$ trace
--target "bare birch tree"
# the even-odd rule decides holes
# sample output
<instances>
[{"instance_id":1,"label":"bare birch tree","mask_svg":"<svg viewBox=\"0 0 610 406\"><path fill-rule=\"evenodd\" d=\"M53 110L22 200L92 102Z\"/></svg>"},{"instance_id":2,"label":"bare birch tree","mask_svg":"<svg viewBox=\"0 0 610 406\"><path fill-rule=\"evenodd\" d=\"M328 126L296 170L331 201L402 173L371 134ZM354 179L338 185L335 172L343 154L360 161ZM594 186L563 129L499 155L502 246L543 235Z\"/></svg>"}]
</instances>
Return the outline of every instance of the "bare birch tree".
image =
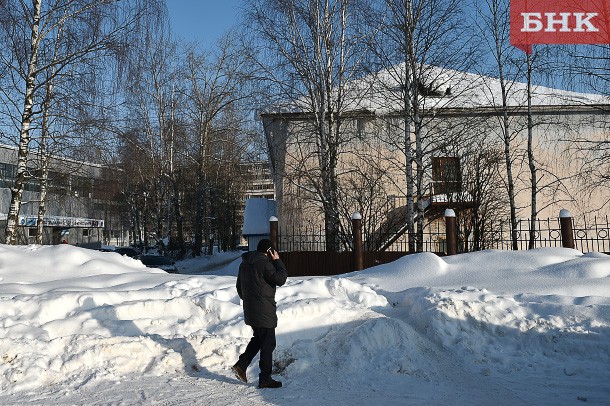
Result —
<instances>
[{"instance_id":1,"label":"bare birch tree","mask_svg":"<svg viewBox=\"0 0 610 406\"><path fill-rule=\"evenodd\" d=\"M462 24L465 13L463 2L455 0L386 0L382 18L375 25L382 27L376 42L375 50L379 63L391 77L392 88L385 91L398 99L404 113L404 121L401 125L406 183L407 211L407 229L410 251L421 251L423 247L423 236L425 212L424 196L430 188L426 184L426 162L435 150L445 149L455 141L440 136L434 129L434 109L437 104L451 105L448 101L456 96L452 83L463 70L468 70L476 59L477 54L473 45L471 34ZM462 84L463 92L469 88Z\"/></svg>"},{"instance_id":2,"label":"bare birch tree","mask_svg":"<svg viewBox=\"0 0 610 406\"><path fill-rule=\"evenodd\" d=\"M6 243L12 244L16 244L16 230L21 201L26 179L27 161L29 151L30 135L30 127L33 115L34 101L34 96L36 85L36 78L38 66L38 52L40 40L41 10L41 0L33 0L32 4L30 29L29 38L30 42L29 56L27 59L27 68L25 72L25 89L23 102L21 126L19 132L19 145L17 175L15 185L11 190L11 202L7 219L7 223L5 235Z\"/></svg>"},{"instance_id":3,"label":"bare birch tree","mask_svg":"<svg viewBox=\"0 0 610 406\"><path fill-rule=\"evenodd\" d=\"M119 41L119 36L132 29L135 21L142 16L142 7L139 1L83 0L55 0L51 1L33 0L30 5L23 1L8 1L0 3L0 14L3 14L1 37L10 47L10 52L2 54L2 64L9 67L13 85L12 89L3 89L4 96L12 101L14 123L18 131L18 161L16 179L11 190L11 200L5 233L7 243L15 244L18 218L25 184L28 178L28 158L32 136L32 123L39 118L38 104L42 112L45 97L49 100L53 91L53 84L59 76L68 72L79 63L95 54L99 55L103 51L117 50L126 44ZM72 26L69 31L73 36L63 38L58 33ZM57 46L59 40L63 41L61 46ZM22 103L16 102L21 97Z\"/></svg>"},{"instance_id":4,"label":"bare birch tree","mask_svg":"<svg viewBox=\"0 0 610 406\"><path fill-rule=\"evenodd\" d=\"M515 182L513 174L513 161L515 133L511 130L508 101L511 83L515 80L511 78L510 65L514 60L514 50L509 42L510 27L509 22L509 6L507 0L487 0L479 7L478 12L481 23L480 27L482 35L491 51L501 91L500 124L504 149L504 158L506 169L506 184L510 209L510 223L512 246L514 250L518 249L517 242L517 209L515 201Z\"/></svg>"},{"instance_id":5,"label":"bare birch tree","mask_svg":"<svg viewBox=\"0 0 610 406\"><path fill-rule=\"evenodd\" d=\"M363 25L359 21L359 7L369 2L358 0L252 0L247 2L247 12L252 30L258 35L253 54L260 70L260 75L268 88L269 99L290 109L301 111L307 115L308 126L299 130L302 138L296 148L301 151L294 155L295 167L300 169L295 177L286 180L303 193L303 198L320 208L323 215L327 250L338 251L341 245L341 226L338 163L342 148L354 135L345 130L344 116L359 95L346 95L349 82L360 75L363 59L368 49L366 34L357 30Z\"/></svg>"}]
</instances>

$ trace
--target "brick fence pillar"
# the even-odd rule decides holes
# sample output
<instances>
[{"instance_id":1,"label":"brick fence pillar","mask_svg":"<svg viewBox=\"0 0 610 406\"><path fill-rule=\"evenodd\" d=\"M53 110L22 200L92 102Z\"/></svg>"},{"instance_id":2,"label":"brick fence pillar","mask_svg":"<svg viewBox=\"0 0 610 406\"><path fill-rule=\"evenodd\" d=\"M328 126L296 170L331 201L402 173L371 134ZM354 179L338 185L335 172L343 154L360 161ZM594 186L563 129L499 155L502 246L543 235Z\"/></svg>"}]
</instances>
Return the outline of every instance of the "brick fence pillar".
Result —
<instances>
[{"instance_id":1,"label":"brick fence pillar","mask_svg":"<svg viewBox=\"0 0 610 406\"><path fill-rule=\"evenodd\" d=\"M573 226L572 216L570 212L565 209L561 209L559 214L561 231L562 243L562 247L574 249L575 247L574 239Z\"/></svg>"},{"instance_id":2,"label":"brick fence pillar","mask_svg":"<svg viewBox=\"0 0 610 406\"><path fill-rule=\"evenodd\" d=\"M456 216L454 210L450 209L445 210L446 233L447 255L457 255L457 227Z\"/></svg>"},{"instance_id":3,"label":"brick fence pillar","mask_svg":"<svg viewBox=\"0 0 610 406\"><path fill-rule=\"evenodd\" d=\"M362 235L362 217L360 213L356 212L352 216L353 248L354 246L354 258L355 270L359 271L364 269L364 257Z\"/></svg>"},{"instance_id":4,"label":"brick fence pillar","mask_svg":"<svg viewBox=\"0 0 610 406\"><path fill-rule=\"evenodd\" d=\"M278 241L278 218L274 216L271 216L269 220L270 232L270 240L277 251L279 252Z\"/></svg>"}]
</instances>

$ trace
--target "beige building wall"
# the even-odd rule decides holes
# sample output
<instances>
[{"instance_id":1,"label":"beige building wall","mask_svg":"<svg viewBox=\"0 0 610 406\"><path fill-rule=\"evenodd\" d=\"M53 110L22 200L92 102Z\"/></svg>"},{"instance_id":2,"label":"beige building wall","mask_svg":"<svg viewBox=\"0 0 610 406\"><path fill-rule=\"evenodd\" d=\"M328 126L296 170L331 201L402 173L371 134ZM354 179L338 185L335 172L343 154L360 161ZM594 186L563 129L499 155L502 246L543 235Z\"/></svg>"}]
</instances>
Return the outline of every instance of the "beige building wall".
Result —
<instances>
[{"instance_id":1,"label":"beige building wall","mask_svg":"<svg viewBox=\"0 0 610 406\"><path fill-rule=\"evenodd\" d=\"M343 198L341 210L342 222L347 223L353 211L360 210L366 223L380 223L395 201L406 196L404 113L401 106L401 86L394 82L395 76L382 71L354 83L354 89L367 89L368 98L357 92L342 118L344 123L338 169L340 194ZM610 213L608 188L591 187L592 175L585 170L589 164L590 152L579 150L575 140L600 141L609 142L610 99L602 95L575 93L535 85L530 96L534 115L533 146L538 182L537 209L539 218L557 217L560 209L567 209L575 216L604 216ZM432 158L459 157L464 182L471 177L472 169L483 151L497 157L496 186L485 192L493 210L508 218L509 209L507 192L500 90L498 79L426 65L431 88L442 90L437 96L423 97L421 101L422 114L423 188L424 206L432 190L433 178ZM320 199L315 190L315 182L319 177L315 170L318 166L311 117L308 113L287 107L261 115L268 144L281 225L323 224ZM508 99L511 163L515 186L517 217L530 218L531 202L531 181L527 158L527 84L511 83ZM444 196L436 196L435 201L442 201Z\"/></svg>"},{"instance_id":2,"label":"beige building wall","mask_svg":"<svg viewBox=\"0 0 610 406\"><path fill-rule=\"evenodd\" d=\"M598 109L579 106L542 107L535 108L533 135L533 146L537 169L538 185L537 205L539 218L555 218L561 209L569 209L574 216L605 216L609 208L603 204L608 200L607 191L601 188L588 188L586 175L580 170L587 157L576 149L573 140L577 137L589 139L609 139L606 123L610 117ZM345 128L348 141L342 146L338 170L341 193L344 199L343 216L349 220L350 210L365 210L364 216L374 222L381 222L394 196L404 196L406 187L404 144L404 132L399 115L375 117L368 114L347 121ZM315 176L316 158L314 146L303 118L297 115L290 117L275 116L265 118L267 135L271 148L280 224L292 225L323 224L321 207L308 176ZM464 115L453 114L449 111L439 115L433 129L425 128L425 189L428 190L432 179L430 161L433 156L459 156L464 169L469 152L481 146L486 146L504 152L500 118L497 113L479 109ZM511 115L510 126L514 138L511 143L517 209L519 218L530 218L531 183L527 157L527 120L522 110ZM502 157L499 176L506 181L506 168ZM435 150L435 143L444 145L443 149Z\"/></svg>"},{"instance_id":3,"label":"beige building wall","mask_svg":"<svg viewBox=\"0 0 610 406\"><path fill-rule=\"evenodd\" d=\"M344 124L346 139L340 149L337 171L342 202L340 209L343 219L350 219L352 212L366 210L364 214L371 221L371 216L382 217L394 197L404 194L405 175L404 170L404 153L398 146L394 147L386 142L387 136L381 133L388 131L384 123L375 119L347 119ZM300 119L274 118L266 121L265 127L271 151L271 156L280 224L299 227L319 226L323 224L323 214L319 195L316 191L315 184L319 177L317 171L318 165L315 144L311 142L310 132Z\"/></svg>"},{"instance_id":4,"label":"beige building wall","mask_svg":"<svg viewBox=\"0 0 610 406\"><path fill-rule=\"evenodd\" d=\"M604 216L610 213L610 207L606 204L608 199L608 189L591 186L588 175L582 171L587 161L588 152L580 150L574 142L576 138L591 140L609 140L610 132L606 127L610 121L608 113L594 107L586 108L579 106L566 106L560 109L539 108L533 119L533 150L537 174L537 186L538 190L536 202L539 218L557 218L561 209L567 209L576 217L585 217ZM526 116L520 114L511 120L512 127L516 132L512 147L514 158L512 167L515 180L516 204L519 218L529 218L531 211L531 173L528 165L527 150L528 137ZM491 132L491 139L501 143L496 130Z\"/></svg>"}]
</instances>

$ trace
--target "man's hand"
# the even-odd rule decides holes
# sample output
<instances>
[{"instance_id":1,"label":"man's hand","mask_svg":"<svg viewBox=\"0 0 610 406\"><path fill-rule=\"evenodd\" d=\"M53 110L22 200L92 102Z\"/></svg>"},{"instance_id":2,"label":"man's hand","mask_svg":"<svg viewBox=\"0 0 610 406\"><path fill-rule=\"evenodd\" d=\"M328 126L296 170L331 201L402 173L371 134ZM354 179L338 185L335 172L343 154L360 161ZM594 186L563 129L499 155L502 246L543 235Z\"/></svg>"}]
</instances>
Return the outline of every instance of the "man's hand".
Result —
<instances>
[{"instance_id":1,"label":"man's hand","mask_svg":"<svg viewBox=\"0 0 610 406\"><path fill-rule=\"evenodd\" d=\"M268 251L269 255L272 260L276 260L280 258L279 255L280 254L276 251L271 249L269 250Z\"/></svg>"}]
</instances>

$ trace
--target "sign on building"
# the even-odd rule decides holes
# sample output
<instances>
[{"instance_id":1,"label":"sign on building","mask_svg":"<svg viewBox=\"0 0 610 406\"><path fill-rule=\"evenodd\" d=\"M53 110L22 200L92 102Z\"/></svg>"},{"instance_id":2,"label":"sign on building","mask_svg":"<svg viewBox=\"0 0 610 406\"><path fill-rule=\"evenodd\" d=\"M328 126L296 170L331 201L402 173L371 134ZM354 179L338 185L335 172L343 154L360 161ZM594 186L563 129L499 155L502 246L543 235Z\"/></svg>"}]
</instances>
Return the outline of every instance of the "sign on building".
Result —
<instances>
[{"instance_id":1,"label":"sign on building","mask_svg":"<svg viewBox=\"0 0 610 406\"><path fill-rule=\"evenodd\" d=\"M54 216L48 216L43 218L43 225L46 227L78 228L104 228L104 220L98 219L91 219L70 217ZM19 216L19 220L18 224L21 226L30 227L36 227L37 223L37 216Z\"/></svg>"}]
</instances>

